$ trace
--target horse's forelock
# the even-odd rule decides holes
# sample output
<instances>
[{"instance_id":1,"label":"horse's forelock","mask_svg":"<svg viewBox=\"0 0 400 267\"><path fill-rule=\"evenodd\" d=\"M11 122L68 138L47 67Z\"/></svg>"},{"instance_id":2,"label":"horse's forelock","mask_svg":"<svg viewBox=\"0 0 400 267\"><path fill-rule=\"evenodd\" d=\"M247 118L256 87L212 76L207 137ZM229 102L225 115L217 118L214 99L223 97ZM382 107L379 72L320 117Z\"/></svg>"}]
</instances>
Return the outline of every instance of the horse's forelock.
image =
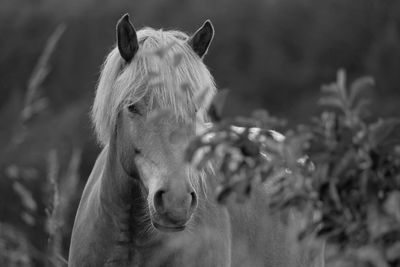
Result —
<instances>
[{"instance_id":1,"label":"horse's forelock","mask_svg":"<svg viewBox=\"0 0 400 267\"><path fill-rule=\"evenodd\" d=\"M197 120L206 121L205 107L194 107L195 96L205 88L209 88L210 95L216 91L213 78L205 65L186 42L187 35L178 31L165 31L146 28L137 32L138 38L141 46L135 57L126 67L116 47L111 51L103 65L92 111L92 118L98 138L101 144L106 145L110 139L116 123L117 116L123 106L129 103L134 103L147 96L151 103L155 103L162 108L170 108L177 117L185 120L193 119L194 108L198 109ZM153 76L156 72L156 77Z\"/></svg>"}]
</instances>

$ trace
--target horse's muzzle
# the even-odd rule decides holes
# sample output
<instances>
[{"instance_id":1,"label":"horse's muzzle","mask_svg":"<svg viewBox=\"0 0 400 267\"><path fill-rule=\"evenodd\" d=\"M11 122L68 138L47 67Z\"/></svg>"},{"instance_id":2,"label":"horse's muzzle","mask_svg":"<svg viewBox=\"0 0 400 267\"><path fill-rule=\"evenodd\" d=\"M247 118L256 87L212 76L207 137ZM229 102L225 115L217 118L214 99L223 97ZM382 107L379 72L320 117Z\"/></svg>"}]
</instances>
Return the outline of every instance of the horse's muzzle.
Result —
<instances>
[{"instance_id":1,"label":"horse's muzzle","mask_svg":"<svg viewBox=\"0 0 400 267\"><path fill-rule=\"evenodd\" d=\"M161 231L168 232L172 232L181 231L185 229L187 223L190 219L197 205L197 197L194 192L178 195L174 193L169 191L160 190L155 193L154 198L154 204L155 212L152 217L152 222L155 228Z\"/></svg>"}]
</instances>

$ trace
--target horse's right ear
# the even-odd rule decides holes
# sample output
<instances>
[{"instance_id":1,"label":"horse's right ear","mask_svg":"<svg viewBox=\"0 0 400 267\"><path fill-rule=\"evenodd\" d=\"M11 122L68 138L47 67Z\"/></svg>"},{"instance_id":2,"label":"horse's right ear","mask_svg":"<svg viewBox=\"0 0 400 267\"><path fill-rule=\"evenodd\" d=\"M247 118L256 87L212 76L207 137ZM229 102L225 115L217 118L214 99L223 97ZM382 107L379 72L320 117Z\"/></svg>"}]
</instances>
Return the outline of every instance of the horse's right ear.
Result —
<instances>
[{"instance_id":1,"label":"horse's right ear","mask_svg":"<svg viewBox=\"0 0 400 267\"><path fill-rule=\"evenodd\" d=\"M119 21L118 21L116 30L117 32L117 44L119 52L122 57L126 62L130 62L135 55L139 47L136 32L132 24L129 19L129 15L125 13Z\"/></svg>"}]
</instances>

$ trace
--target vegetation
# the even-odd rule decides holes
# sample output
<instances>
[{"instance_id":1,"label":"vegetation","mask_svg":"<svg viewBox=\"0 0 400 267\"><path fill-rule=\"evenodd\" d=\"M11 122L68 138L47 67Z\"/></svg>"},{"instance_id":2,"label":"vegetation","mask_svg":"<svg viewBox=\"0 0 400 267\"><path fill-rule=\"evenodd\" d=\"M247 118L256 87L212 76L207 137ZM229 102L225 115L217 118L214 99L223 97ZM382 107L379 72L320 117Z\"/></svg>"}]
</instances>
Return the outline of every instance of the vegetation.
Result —
<instances>
[{"instance_id":1,"label":"vegetation","mask_svg":"<svg viewBox=\"0 0 400 267\"><path fill-rule=\"evenodd\" d=\"M46 233L47 241L46 250L38 249L21 229L9 222L0 222L0 266L34 266L35 262L49 266L65 266L67 262L62 255L64 237L67 232L63 231L62 227L66 224L68 207L71 203L71 192L75 192L79 179L78 172L81 150L75 148L65 174L60 171L58 151L54 149L47 154L47 162L46 179L41 192L45 195L46 211L45 221L38 221L40 213L38 201L34 198L34 191L26 186L27 180L36 180L37 171L33 168L28 169L12 164L7 167L6 172L14 190L22 204L19 214L20 218L27 227L34 227L39 224ZM44 81L50 71L49 59L53 54L57 44L65 30L65 25L60 24L50 36L41 54L28 82L26 94L20 106L22 107L18 118L12 126L8 144L0 151L0 164L7 164L7 154L13 152L23 143L27 136L31 126L30 122L47 107L47 99L43 96L42 87Z\"/></svg>"},{"instance_id":2,"label":"vegetation","mask_svg":"<svg viewBox=\"0 0 400 267\"><path fill-rule=\"evenodd\" d=\"M216 120L213 126L194 140L188 150L187 159L201 169L211 160L221 176L218 200L222 202L233 195L236 199L243 200L251 194L252 188L262 183L266 183L271 195L270 207L276 211L284 211L297 210L302 216L303 229L297 234L300 240L307 237L326 240L327 244L326 260L329 266L400 266L400 136L398 130L400 119L380 119L374 122L367 121L368 104L366 94L373 84L373 80L368 77L357 79L348 88L344 71L340 70L336 82L322 87L322 95L319 102L323 107L322 113L308 125L301 125L292 130L287 130L285 137L267 129L275 128L280 121L263 113L257 112L250 118L221 119L216 110L221 110L222 101L215 100L210 108L212 117Z\"/></svg>"},{"instance_id":3,"label":"vegetation","mask_svg":"<svg viewBox=\"0 0 400 267\"><path fill-rule=\"evenodd\" d=\"M295 210L304 215L301 237L323 238L328 242L327 259L338 266L371 264L377 266L399 266L399 210L399 149L397 119L374 120L378 117L398 116L400 47L399 20L400 5L398 1L349 0L248 0L245 5L239 1L143 1L81 1L43 0L35 2L20 0L16 3L0 0L0 37L2 48L0 55L0 211L0 266L64 266L73 220L80 194L99 150L94 140L88 116L99 67L114 41L114 25L122 13L130 12L138 29L143 25L181 29L192 33L207 17L212 20L216 30L216 37L205 60L221 88L230 88L229 97L219 94L209 113L216 123L200 138L196 139L188 151L188 157L200 167L210 158L217 161L221 174L219 201L224 202L229 196L244 201L254 185L264 183L273 194L270 205L277 210ZM320 111L316 102L319 84L332 79L338 67L344 67L351 78L366 72L375 78L376 89L369 91L371 79L367 77L347 85L343 71L337 81L323 90ZM257 111L247 117L235 117L261 107L286 119L274 118L264 111ZM260 129L276 129L285 134L284 140L278 133ZM367 108L365 94L374 99ZM311 113L320 115L310 122ZM226 97L227 106L221 104Z\"/></svg>"}]
</instances>

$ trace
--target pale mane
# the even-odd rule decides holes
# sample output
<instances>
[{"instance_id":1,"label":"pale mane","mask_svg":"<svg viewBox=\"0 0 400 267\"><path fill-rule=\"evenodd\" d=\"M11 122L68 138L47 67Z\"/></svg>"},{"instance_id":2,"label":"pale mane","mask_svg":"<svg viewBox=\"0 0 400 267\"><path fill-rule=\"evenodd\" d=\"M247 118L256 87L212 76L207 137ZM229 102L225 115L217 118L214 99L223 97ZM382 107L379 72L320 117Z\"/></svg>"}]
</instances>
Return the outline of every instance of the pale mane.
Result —
<instances>
[{"instance_id":1,"label":"pale mane","mask_svg":"<svg viewBox=\"0 0 400 267\"><path fill-rule=\"evenodd\" d=\"M148 98L150 112L156 106L171 109L178 119L190 119L197 109L197 118L201 121L206 121L206 112L204 107L196 107L194 97L207 87L209 96L213 95L216 90L213 78L203 62L186 42L188 37L184 32L155 30L150 28L146 28L137 32L140 47L138 52L127 66L116 47L110 52L103 66L100 77L92 110L92 118L98 139L103 146L108 144L116 125L117 115L125 105L139 101L143 97Z\"/></svg>"}]
</instances>

